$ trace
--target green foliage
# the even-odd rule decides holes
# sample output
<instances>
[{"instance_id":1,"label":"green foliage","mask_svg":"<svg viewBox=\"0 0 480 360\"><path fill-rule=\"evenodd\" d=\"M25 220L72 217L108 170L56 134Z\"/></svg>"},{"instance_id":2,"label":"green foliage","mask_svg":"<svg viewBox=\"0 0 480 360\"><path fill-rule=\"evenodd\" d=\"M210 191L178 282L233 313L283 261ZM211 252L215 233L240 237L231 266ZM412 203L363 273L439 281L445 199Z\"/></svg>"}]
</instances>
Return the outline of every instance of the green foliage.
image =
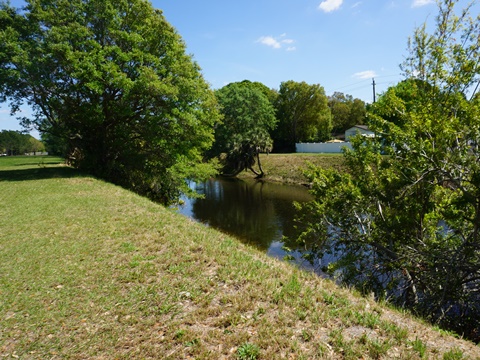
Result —
<instances>
[{"instance_id":1,"label":"green foliage","mask_svg":"<svg viewBox=\"0 0 480 360\"><path fill-rule=\"evenodd\" d=\"M342 93L336 92L328 98L328 103L332 116L332 131L335 133L343 133L348 129L356 125L364 124L366 120L366 105L361 99L355 99L350 95L346 95Z\"/></svg>"},{"instance_id":2,"label":"green foliage","mask_svg":"<svg viewBox=\"0 0 480 360\"><path fill-rule=\"evenodd\" d=\"M15 155L22 155L26 153L34 153L41 152L45 151L45 147L43 143L30 135L21 133L21 132L9 130L2 130L0 133L0 154Z\"/></svg>"},{"instance_id":3,"label":"green foliage","mask_svg":"<svg viewBox=\"0 0 480 360\"><path fill-rule=\"evenodd\" d=\"M411 344L413 348L419 355L421 359L425 358L427 347L425 343L421 340L417 338L415 340L411 342Z\"/></svg>"},{"instance_id":4,"label":"green foliage","mask_svg":"<svg viewBox=\"0 0 480 360\"><path fill-rule=\"evenodd\" d=\"M266 86L262 83L258 82L252 82L248 80L245 80L240 83L254 88L255 88L261 92L265 95L272 105L274 105L278 96L278 91L274 89L271 89Z\"/></svg>"},{"instance_id":5,"label":"green foliage","mask_svg":"<svg viewBox=\"0 0 480 360\"><path fill-rule=\"evenodd\" d=\"M259 347L257 345L249 343L245 343L240 346L239 347L237 351L237 358L240 360L254 360L258 358L260 351Z\"/></svg>"},{"instance_id":6,"label":"green foliage","mask_svg":"<svg viewBox=\"0 0 480 360\"><path fill-rule=\"evenodd\" d=\"M33 117L22 121L65 142L70 163L95 175L117 183L166 203L175 199L185 182L185 176L191 177L203 172L195 169L202 159L202 153L211 146L213 139L213 127L218 118L215 96L202 77L199 68L186 53L183 41L159 10L155 10L147 0L31 1L20 11L2 3L0 10L1 29L0 34L0 100L9 99L12 111L16 113L25 100L33 109Z\"/></svg>"},{"instance_id":7,"label":"green foliage","mask_svg":"<svg viewBox=\"0 0 480 360\"><path fill-rule=\"evenodd\" d=\"M442 358L445 360L461 360L466 358L461 350L457 348L456 348L444 353Z\"/></svg>"},{"instance_id":8,"label":"green foliage","mask_svg":"<svg viewBox=\"0 0 480 360\"><path fill-rule=\"evenodd\" d=\"M67 150L67 141L59 136L56 136L51 133L47 132L43 132L41 135L42 142L45 144L45 148L48 153L52 155L56 155L61 156L65 158L68 156Z\"/></svg>"},{"instance_id":9,"label":"green foliage","mask_svg":"<svg viewBox=\"0 0 480 360\"><path fill-rule=\"evenodd\" d=\"M324 141L330 138L332 127L331 115L324 89L319 84L310 85L304 82L288 81L281 83L276 103L277 117L279 121L278 126L273 135L275 146L275 151L280 151L295 152L295 143L299 142L318 141Z\"/></svg>"},{"instance_id":10,"label":"green foliage","mask_svg":"<svg viewBox=\"0 0 480 360\"><path fill-rule=\"evenodd\" d=\"M366 293L374 292L378 298L387 298L412 309L430 319L474 339L478 337L480 318L480 159L480 102L478 96L472 96L480 79L479 59L480 55L480 17L475 20L468 17L469 9L464 9L458 18L455 14L453 0L439 2L439 15L436 21L437 28L433 35L426 34L425 27L418 29L410 45L411 55L403 66L408 79L389 89L370 110L368 126L376 133L375 139L358 136L352 141L353 151L346 151L345 158L349 170L345 173L313 167L308 173L313 185L314 202L303 207L303 214L300 240L311 248L319 257L331 253L336 260L327 267L346 282L353 283Z\"/></svg>"},{"instance_id":11,"label":"green foliage","mask_svg":"<svg viewBox=\"0 0 480 360\"><path fill-rule=\"evenodd\" d=\"M272 144L269 132L273 130L276 124L273 106L264 93L265 89L258 83L252 83L248 81L238 83L232 83L220 89L216 93L223 117L223 122L216 127L215 134L215 142L211 152L211 156L218 156L222 153L226 153L223 172L234 176L245 169L250 169L260 177L264 175L261 166L259 156L261 152L271 152ZM259 174L255 171L253 167L257 163L259 167Z\"/></svg>"}]
</instances>

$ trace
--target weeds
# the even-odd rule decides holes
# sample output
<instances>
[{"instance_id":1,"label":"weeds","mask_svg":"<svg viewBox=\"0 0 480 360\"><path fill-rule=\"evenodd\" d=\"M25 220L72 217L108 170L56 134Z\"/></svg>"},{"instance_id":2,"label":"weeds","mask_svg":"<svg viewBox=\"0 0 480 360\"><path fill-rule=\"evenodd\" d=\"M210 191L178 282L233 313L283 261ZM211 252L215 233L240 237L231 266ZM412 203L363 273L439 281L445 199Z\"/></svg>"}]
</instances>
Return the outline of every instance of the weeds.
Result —
<instances>
[{"instance_id":1,"label":"weeds","mask_svg":"<svg viewBox=\"0 0 480 360\"><path fill-rule=\"evenodd\" d=\"M358 324L369 328L372 329L376 328L379 324L380 322L380 318L377 314L370 312L356 312L355 311L354 316Z\"/></svg>"},{"instance_id":2,"label":"weeds","mask_svg":"<svg viewBox=\"0 0 480 360\"><path fill-rule=\"evenodd\" d=\"M462 351L459 349L455 349L457 348L450 350L443 354L443 360L459 360L464 359L464 355Z\"/></svg>"},{"instance_id":3,"label":"weeds","mask_svg":"<svg viewBox=\"0 0 480 360\"><path fill-rule=\"evenodd\" d=\"M241 345L240 345L237 351L237 358L240 360L254 360L258 358L260 351L259 347L257 345L249 343L245 343Z\"/></svg>"},{"instance_id":4,"label":"weeds","mask_svg":"<svg viewBox=\"0 0 480 360\"><path fill-rule=\"evenodd\" d=\"M458 359L463 356L478 357L480 352L476 346L436 331L404 315L379 305L371 311L364 310L365 300L333 283L266 256L226 235L188 220L156 204L120 188L83 175L62 165L51 164L49 159L44 160L45 167L26 163L29 159L18 158L19 164L6 163L0 158L0 324L0 354L6 358L44 359L49 358L203 358L273 359L284 358L336 358L355 359L367 354L371 357L389 358L394 348L406 358L419 356ZM355 334L355 327L366 334Z\"/></svg>"},{"instance_id":5,"label":"weeds","mask_svg":"<svg viewBox=\"0 0 480 360\"><path fill-rule=\"evenodd\" d=\"M427 348L426 344L421 340L417 338L415 340L411 342L411 344L413 348L423 360L424 357L425 359Z\"/></svg>"}]
</instances>

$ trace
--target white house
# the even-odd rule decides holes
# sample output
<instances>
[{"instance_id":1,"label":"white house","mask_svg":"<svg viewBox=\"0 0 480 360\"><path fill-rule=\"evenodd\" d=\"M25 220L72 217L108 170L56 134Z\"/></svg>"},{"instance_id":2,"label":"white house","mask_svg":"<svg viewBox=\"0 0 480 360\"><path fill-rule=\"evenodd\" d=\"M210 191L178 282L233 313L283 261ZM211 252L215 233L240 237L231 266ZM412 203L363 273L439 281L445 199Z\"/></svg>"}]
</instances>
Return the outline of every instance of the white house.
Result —
<instances>
[{"instance_id":1,"label":"white house","mask_svg":"<svg viewBox=\"0 0 480 360\"><path fill-rule=\"evenodd\" d=\"M375 135L373 131L369 130L368 126L364 125L355 125L345 131L345 140L348 141L353 136L360 134L363 136L368 137L374 137Z\"/></svg>"}]
</instances>

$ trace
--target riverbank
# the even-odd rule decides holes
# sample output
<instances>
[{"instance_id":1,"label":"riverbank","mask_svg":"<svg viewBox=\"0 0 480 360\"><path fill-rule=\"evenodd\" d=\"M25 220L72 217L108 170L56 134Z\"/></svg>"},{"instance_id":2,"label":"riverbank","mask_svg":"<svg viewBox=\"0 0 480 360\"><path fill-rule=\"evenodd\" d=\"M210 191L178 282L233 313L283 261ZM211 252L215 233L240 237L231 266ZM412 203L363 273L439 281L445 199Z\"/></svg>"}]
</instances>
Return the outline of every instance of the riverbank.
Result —
<instances>
[{"instance_id":1,"label":"riverbank","mask_svg":"<svg viewBox=\"0 0 480 360\"><path fill-rule=\"evenodd\" d=\"M480 347L439 331L407 315L338 287L332 282L300 270L289 264L270 258L230 237L190 220L146 199L118 187L81 174L48 158L37 164L24 160L6 165L0 157L0 192L2 199L0 214L0 354L5 358L51 359L67 358L164 359L223 359L277 359L281 358L316 359L400 358L405 359L437 358L441 359L480 358Z\"/></svg>"},{"instance_id":2,"label":"riverbank","mask_svg":"<svg viewBox=\"0 0 480 360\"><path fill-rule=\"evenodd\" d=\"M308 182L303 173L309 164L326 168L344 169L344 159L342 154L313 154L294 153L290 154L261 154L260 159L265 175L264 180L269 181L280 182L288 184L295 184L308 185ZM244 171L237 177L242 178L254 178L255 176L251 171Z\"/></svg>"}]
</instances>

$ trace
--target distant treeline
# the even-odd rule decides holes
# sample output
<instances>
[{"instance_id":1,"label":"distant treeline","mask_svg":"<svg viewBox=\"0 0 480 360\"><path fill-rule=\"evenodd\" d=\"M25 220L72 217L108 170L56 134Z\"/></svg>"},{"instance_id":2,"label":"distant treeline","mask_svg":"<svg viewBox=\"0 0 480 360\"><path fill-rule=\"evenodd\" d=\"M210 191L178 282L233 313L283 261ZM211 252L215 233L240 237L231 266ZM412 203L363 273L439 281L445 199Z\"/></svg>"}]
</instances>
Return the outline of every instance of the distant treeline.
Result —
<instances>
[{"instance_id":1,"label":"distant treeline","mask_svg":"<svg viewBox=\"0 0 480 360\"><path fill-rule=\"evenodd\" d=\"M32 136L18 131L8 130L2 130L0 133L0 154L13 155L22 155L26 153L36 153L45 151L45 147L43 143Z\"/></svg>"}]
</instances>

